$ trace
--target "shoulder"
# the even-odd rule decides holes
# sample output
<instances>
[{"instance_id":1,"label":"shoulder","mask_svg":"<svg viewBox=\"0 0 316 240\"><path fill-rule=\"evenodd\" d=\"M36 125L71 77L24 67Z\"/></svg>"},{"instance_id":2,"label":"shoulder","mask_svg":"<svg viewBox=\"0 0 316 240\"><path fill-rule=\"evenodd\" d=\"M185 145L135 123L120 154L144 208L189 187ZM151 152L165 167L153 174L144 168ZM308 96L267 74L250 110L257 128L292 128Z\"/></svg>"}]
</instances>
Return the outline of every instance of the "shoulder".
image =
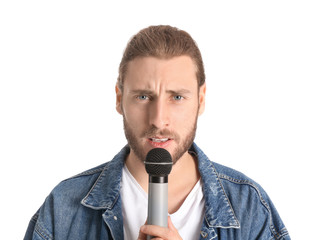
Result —
<instances>
[{"instance_id":1,"label":"shoulder","mask_svg":"<svg viewBox=\"0 0 316 240\"><path fill-rule=\"evenodd\" d=\"M212 162L223 189L241 225L241 230L250 229L251 234L255 233L257 237L260 234L256 231L261 231L261 234L271 235L272 239L288 239L288 233L273 203L263 188L256 182L242 173L231 168Z\"/></svg>"},{"instance_id":2,"label":"shoulder","mask_svg":"<svg viewBox=\"0 0 316 240\"><path fill-rule=\"evenodd\" d=\"M43 204L31 220L28 227L25 239L54 239L55 234L53 229L59 229L62 225L67 227L68 218L73 218L74 213L76 213L80 207L80 201L87 193L103 170L108 165L105 163L76 175L61 182L55 187L47 197Z\"/></svg>"},{"instance_id":3,"label":"shoulder","mask_svg":"<svg viewBox=\"0 0 316 240\"><path fill-rule=\"evenodd\" d=\"M82 203L88 195L93 200L98 200L102 206L103 200L107 195L112 195L114 186L119 189L120 172L124 163L125 156L128 152L128 148L124 147L112 160L62 181L55 187L47 197L42 205L31 221L27 232L27 236L35 235L42 239L70 239L66 236L72 236L72 239L86 239L85 235L93 232L97 234L100 227L100 215L103 211L94 211L97 210Z\"/></svg>"},{"instance_id":4,"label":"shoulder","mask_svg":"<svg viewBox=\"0 0 316 240\"><path fill-rule=\"evenodd\" d=\"M87 194L87 192L93 185L100 175L104 169L106 169L109 164L109 162L103 164L85 171L69 178L62 181L52 190L51 195L57 196L61 195L66 197L67 196L77 196L79 197L83 195L81 194Z\"/></svg>"},{"instance_id":5,"label":"shoulder","mask_svg":"<svg viewBox=\"0 0 316 240\"><path fill-rule=\"evenodd\" d=\"M259 188L262 189L260 185L250 178L241 172L238 171L229 167L219 164L215 162L211 162L214 167L215 171L216 171L218 176L221 180L225 182L230 183L236 186L239 185L248 185L248 186L259 190Z\"/></svg>"},{"instance_id":6,"label":"shoulder","mask_svg":"<svg viewBox=\"0 0 316 240\"><path fill-rule=\"evenodd\" d=\"M128 147L124 147L112 160L82 172L76 175L64 180L57 185L50 194L57 194L60 192L64 193L69 193L73 192L74 196L81 195L83 198L97 182L105 179L110 180L120 171L124 162L125 157L128 151Z\"/></svg>"},{"instance_id":7,"label":"shoulder","mask_svg":"<svg viewBox=\"0 0 316 240\"><path fill-rule=\"evenodd\" d=\"M270 211L270 200L267 194L261 186L256 182L244 174L236 170L222 165L214 162L211 162L215 170L225 192L232 202L239 202L240 205L243 202L248 202L249 205L252 201L255 204L259 204L263 207L268 211Z\"/></svg>"},{"instance_id":8,"label":"shoulder","mask_svg":"<svg viewBox=\"0 0 316 240\"><path fill-rule=\"evenodd\" d=\"M101 185L103 186L117 178L118 174L121 170L125 157L129 150L126 145L119 153L115 155L113 159L98 166L94 167L62 181L52 190L46 201L50 199L54 199L54 206L57 202L61 202L61 206L67 206L67 201L72 205L79 204L84 197L97 185Z\"/></svg>"}]
</instances>

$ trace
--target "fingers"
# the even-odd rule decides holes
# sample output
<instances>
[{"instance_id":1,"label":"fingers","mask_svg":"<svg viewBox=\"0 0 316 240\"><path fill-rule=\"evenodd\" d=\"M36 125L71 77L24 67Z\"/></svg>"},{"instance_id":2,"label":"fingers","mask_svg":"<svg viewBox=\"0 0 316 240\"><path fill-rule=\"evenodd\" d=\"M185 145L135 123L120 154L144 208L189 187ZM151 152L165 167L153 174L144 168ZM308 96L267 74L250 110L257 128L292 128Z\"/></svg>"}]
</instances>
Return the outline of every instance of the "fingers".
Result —
<instances>
[{"instance_id":1,"label":"fingers","mask_svg":"<svg viewBox=\"0 0 316 240\"><path fill-rule=\"evenodd\" d=\"M146 240L146 234L141 231L141 229L140 229L138 238L136 239L139 240Z\"/></svg>"},{"instance_id":2,"label":"fingers","mask_svg":"<svg viewBox=\"0 0 316 240\"><path fill-rule=\"evenodd\" d=\"M177 230L173 224L171 220L170 216L168 216L168 228L174 231L178 231Z\"/></svg>"},{"instance_id":3,"label":"fingers","mask_svg":"<svg viewBox=\"0 0 316 240\"><path fill-rule=\"evenodd\" d=\"M141 231L141 227L139 231L139 235L137 239L138 240L146 240L146 234ZM146 219L145 225L147 225L147 221Z\"/></svg>"},{"instance_id":4,"label":"fingers","mask_svg":"<svg viewBox=\"0 0 316 240\"><path fill-rule=\"evenodd\" d=\"M169 229L167 228L162 227L154 225L143 225L140 229L140 231L146 235L154 236L159 237L165 239L167 239Z\"/></svg>"},{"instance_id":5,"label":"fingers","mask_svg":"<svg viewBox=\"0 0 316 240\"><path fill-rule=\"evenodd\" d=\"M138 239L141 240L146 240L146 235L155 236L157 236L153 239L157 240L159 239L160 240L164 239L165 240L178 240L182 239L179 234L177 230L171 221L170 217L168 217L168 228L152 225L143 225L140 229L140 233Z\"/></svg>"}]
</instances>

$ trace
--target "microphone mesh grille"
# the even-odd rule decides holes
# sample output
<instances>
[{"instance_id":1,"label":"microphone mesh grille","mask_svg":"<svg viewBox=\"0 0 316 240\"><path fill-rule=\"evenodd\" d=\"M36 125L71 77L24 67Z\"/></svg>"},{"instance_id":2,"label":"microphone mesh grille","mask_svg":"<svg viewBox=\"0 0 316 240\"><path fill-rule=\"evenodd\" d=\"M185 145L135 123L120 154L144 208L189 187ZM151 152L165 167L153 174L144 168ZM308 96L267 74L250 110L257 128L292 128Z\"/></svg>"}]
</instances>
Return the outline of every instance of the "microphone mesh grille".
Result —
<instances>
[{"instance_id":1,"label":"microphone mesh grille","mask_svg":"<svg viewBox=\"0 0 316 240\"><path fill-rule=\"evenodd\" d=\"M156 176L163 175L167 175L171 172L172 166L172 159L170 153L166 150L162 148L155 148L151 150L147 154L146 158L145 165L146 170L149 175L158 175Z\"/></svg>"}]
</instances>

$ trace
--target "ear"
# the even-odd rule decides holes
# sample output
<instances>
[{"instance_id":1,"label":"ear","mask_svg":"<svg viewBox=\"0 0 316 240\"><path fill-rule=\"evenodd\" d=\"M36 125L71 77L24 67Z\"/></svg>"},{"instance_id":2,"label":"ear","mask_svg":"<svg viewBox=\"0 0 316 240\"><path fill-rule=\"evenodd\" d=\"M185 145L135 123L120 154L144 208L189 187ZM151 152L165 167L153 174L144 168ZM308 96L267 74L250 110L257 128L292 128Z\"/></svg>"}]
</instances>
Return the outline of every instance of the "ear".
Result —
<instances>
[{"instance_id":1,"label":"ear","mask_svg":"<svg viewBox=\"0 0 316 240\"><path fill-rule=\"evenodd\" d=\"M122 111L122 95L123 95L121 90L118 86L118 85L117 83L115 87L116 97L116 109L118 113L122 115L123 114Z\"/></svg>"},{"instance_id":2,"label":"ear","mask_svg":"<svg viewBox=\"0 0 316 240\"><path fill-rule=\"evenodd\" d=\"M199 116L204 112L205 108L205 101L206 87L206 83L204 83L199 89Z\"/></svg>"}]
</instances>

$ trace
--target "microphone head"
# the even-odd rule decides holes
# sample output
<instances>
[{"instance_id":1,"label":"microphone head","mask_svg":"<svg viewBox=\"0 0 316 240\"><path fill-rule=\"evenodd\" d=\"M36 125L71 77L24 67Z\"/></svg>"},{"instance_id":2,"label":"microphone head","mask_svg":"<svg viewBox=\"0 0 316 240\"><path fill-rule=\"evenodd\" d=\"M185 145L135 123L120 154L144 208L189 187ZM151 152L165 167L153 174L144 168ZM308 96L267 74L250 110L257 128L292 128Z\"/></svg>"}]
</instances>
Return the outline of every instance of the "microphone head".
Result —
<instances>
[{"instance_id":1,"label":"microphone head","mask_svg":"<svg viewBox=\"0 0 316 240\"><path fill-rule=\"evenodd\" d=\"M150 175L158 176L167 175L171 172L173 161L172 163L172 158L169 152L166 150L162 148L155 148L151 150L150 150L147 155L146 157L145 166L147 173Z\"/></svg>"}]
</instances>

